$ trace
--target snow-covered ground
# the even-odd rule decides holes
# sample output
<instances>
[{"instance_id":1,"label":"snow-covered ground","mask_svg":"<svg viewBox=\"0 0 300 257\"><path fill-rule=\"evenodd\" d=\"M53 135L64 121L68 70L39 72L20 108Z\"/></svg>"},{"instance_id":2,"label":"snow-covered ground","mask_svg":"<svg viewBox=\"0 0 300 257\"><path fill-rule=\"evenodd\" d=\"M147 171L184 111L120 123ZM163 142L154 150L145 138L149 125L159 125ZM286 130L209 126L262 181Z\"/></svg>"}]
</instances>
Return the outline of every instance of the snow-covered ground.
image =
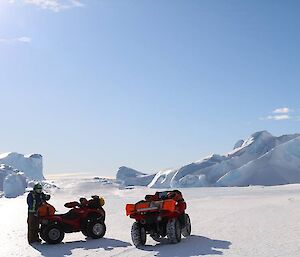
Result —
<instances>
[{"instance_id":1,"label":"snow-covered ground","mask_svg":"<svg viewBox=\"0 0 300 257\"><path fill-rule=\"evenodd\" d=\"M77 256L173 256L216 256L221 255L226 256L257 257L261 256L284 257L295 257L300 256L300 224L299 220L300 210L300 184L269 187L256 186L239 188L235 187L220 188L216 187L204 188L206 187L181 189L188 205L188 209L192 222L192 236L175 245L159 244L148 238L146 246L138 250L131 244L130 231L133 220L125 216L125 203L135 203L147 194L156 190L140 186L130 190L120 190L116 185L93 179L87 179L77 176L51 178L60 189L52 189L52 196L50 203L54 205L60 213L68 210L62 206L66 202L75 200L83 196L88 197L93 194L99 194L104 196L106 200L105 209L107 213L107 232L104 239L96 240L87 239L80 233L67 234L62 244L57 245L37 244L33 247L28 245L26 237L27 229L26 218L27 214L26 203L26 194L14 199L0 198L0 211L1 215L0 224L1 231L0 236L1 245L0 250L0 256L18 256L22 257L47 256L59 257L72 255Z\"/></svg>"}]
</instances>

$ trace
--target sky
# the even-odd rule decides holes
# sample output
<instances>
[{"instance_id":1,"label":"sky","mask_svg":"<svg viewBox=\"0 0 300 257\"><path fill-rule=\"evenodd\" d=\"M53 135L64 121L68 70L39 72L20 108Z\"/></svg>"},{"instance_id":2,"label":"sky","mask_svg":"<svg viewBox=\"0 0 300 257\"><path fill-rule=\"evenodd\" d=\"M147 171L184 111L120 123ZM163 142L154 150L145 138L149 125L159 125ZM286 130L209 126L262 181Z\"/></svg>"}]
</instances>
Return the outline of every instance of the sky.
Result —
<instances>
[{"instance_id":1,"label":"sky","mask_svg":"<svg viewBox=\"0 0 300 257\"><path fill-rule=\"evenodd\" d=\"M44 158L44 173L87 172L104 176L114 176L119 166L127 166L149 173L169 168L176 168L214 153L222 154L230 151L237 140L248 137L256 131L267 130L277 136L284 134L300 132L300 29L300 1L189 0L0 0L0 83L1 111L0 152L41 153Z\"/></svg>"}]
</instances>

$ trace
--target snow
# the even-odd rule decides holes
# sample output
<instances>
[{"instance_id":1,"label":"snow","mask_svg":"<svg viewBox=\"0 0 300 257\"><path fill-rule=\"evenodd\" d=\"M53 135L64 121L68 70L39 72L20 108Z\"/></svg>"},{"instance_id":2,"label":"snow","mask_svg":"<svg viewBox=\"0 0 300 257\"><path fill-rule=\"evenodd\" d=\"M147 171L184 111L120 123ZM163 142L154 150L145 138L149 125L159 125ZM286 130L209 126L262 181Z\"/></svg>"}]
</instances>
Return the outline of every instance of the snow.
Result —
<instances>
[{"instance_id":1,"label":"snow","mask_svg":"<svg viewBox=\"0 0 300 257\"><path fill-rule=\"evenodd\" d=\"M138 186L146 186L151 182L155 175L149 175L124 166L123 166L121 167L120 167L117 173L116 178L119 181L125 186L137 185Z\"/></svg>"},{"instance_id":2,"label":"snow","mask_svg":"<svg viewBox=\"0 0 300 257\"><path fill-rule=\"evenodd\" d=\"M4 164L0 164L0 191L3 191L3 183L6 177L11 174L14 173L20 172L19 171L10 166Z\"/></svg>"},{"instance_id":3,"label":"snow","mask_svg":"<svg viewBox=\"0 0 300 257\"><path fill-rule=\"evenodd\" d=\"M0 154L0 191L4 191L4 196L10 198L16 197L24 193L28 183L35 184L37 180L44 180L43 171L42 156L39 154L35 154L25 155L13 152L6 153Z\"/></svg>"},{"instance_id":4,"label":"snow","mask_svg":"<svg viewBox=\"0 0 300 257\"><path fill-rule=\"evenodd\" d=\"M239 148L243 145L244 141L245 140L240 139L242 140L238 140L234 146L234 149Z\"/></svg>"},{"instance_id":5,"label":"snow","mask_svg":"<svg viewBox=\"0 0 300 257\"><path fill-rule=\"evenodd\" d=\"M233 170L229 172L218 180L217 184L221 186L235 186L258 185L275 185L294 183L300 183L300 137L296 137L298 138L293 139L274 148L261 157L248 163L240 168Z\"/></svg>"},{"instance_id":6,"label":"snow","mask_svg":"<svg viewBox=\"0 0 300 257\"><path fill-rule=\"evenodd\" d=\"M42 180L44 179L43 172L42 156L39 154L35 154L25 155L13 152L9 152L9 153L0 154L0 164L5 164L13 167L23 172L24 172L25 176L31 179Z\"/></svg>"},{"instance_id":7,"label":"snow","mask_svg":"<svg viewBox=\"0 0 300 257\"><path fill-rule=\"evenodd\" d=\"M23 174L19 173L9 174L4 180L3 185L4 196L8 198L13 198L21 195L24 194L25 190L27 185L26 178Z\"/></svg>"},{"instance_id":8,"label":"snow","mask_svg":"<svg viewBox=\"0 0 300 257\"><path fill-rule=\"evenodd\" d=\"M188 174L179 180L179 183L181 187L201 187L208 186L208 181L207 183L206 176L204 175L190 175Z\"/></svg>"},{"instance_id":9,"label":"snow","mask_svg":"<svg viewBox=\"0 0 300 257\"><path fill-rule=\"evenodd\" d=\"M172 179L176 174L177 172L177 170L176 170L168 169L170 170L166 170L158 172L148 186L152 188L165 188L170 187Z\"/></svg>"},{"instance_id":10,"label":"snow","mask_svg":"<svg viewBox=\"0 0 300 257\"><path fill-rule=\"evenodd\" d=\"M182 191L188 206L187 213L191 215L192 227L192 236L175 245L157 243L148 237L146 246L139 249L133 247L130 236L130 231L133 220L125 216L125 204L135 202L143 198L145 194L154 193L154 189L143 187L136 187L131 190L119 190L115 184L104 185L93 179L86 179L67 176L69 177L50 178L60 189L53 190L50 202L61 213L68 210L62 205L66 202L75 200L82 196L88 197L94 194L103 195L106 201L105 208L107 215L107 233L103 239L97 240L86 239L81 233L66 234L64 241L58 245L36 244L32 247L28 245L26 240L27 226L26 221L27 215L26 194L15 199L0 198L0 209L1 215L0 224L1 230L0 237L1 243L0 256L28 257L45 256L67 256L71 255L76 257L93 256L158 256L162 257L215 256L235 257L239 256L248 257L295 257L300 255L299 237L300 225L299 221L300 205L300 184L266 187L259 186L243 187L218 187L184 188Z\"/></svg>"},{"instance_id":11,"label":"snow","mask_svg":"<svg viewBox=\"0 0 300 257\"><path fill-rule=\"evenodd\" d=\"M277 185L295 183L300 183L300 158L299 154L300 142L300 134L285 135L276 137L265 131L260 131L253 134L248 138L244 140L239 140L235 145L233 150L223 155L213 154L199 161L194 162L177 169L166 170L157 172L151 182L147 185L152 188L176 188L212 186L236 186L259 185ZM137 183L131 179L131 185L141 185L141 182ZM124 173L124 177L120 180L126 180L126 173ZM143 184L146 184L148 180L143 180ZM292 157L292 162L289 161Z\"/></svg>"}]
</instances>

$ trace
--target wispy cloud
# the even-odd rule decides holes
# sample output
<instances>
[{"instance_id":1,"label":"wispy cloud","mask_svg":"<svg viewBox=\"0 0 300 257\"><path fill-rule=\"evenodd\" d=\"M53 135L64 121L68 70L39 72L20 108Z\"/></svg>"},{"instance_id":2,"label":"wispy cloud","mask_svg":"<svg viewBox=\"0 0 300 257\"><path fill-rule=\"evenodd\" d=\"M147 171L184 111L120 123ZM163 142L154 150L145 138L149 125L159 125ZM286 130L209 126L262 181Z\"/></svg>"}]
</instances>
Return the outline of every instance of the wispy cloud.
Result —
<instances>
[{"instance_id":1,"label":"wispy cloud","mask_svg":"<svg viewBox=\"0 0 300 257\"><path fill-rule=\"evenodd\" d=\"M31 43L31 38L26 36L22 36L24 37L12 38L0 38L0 43L8 43L6 44L15 43Z\"/></svg>"},{"instance_id":2,"label":"wispy cloud","mask_svg":"<svg viewBox=\"0 0 300 257\"><path fill-rule=\"evenodd\" d=\"M40 8L53 11L55 12L59 12L63 10L69 9L77 7L83 7L84 5L81 0L8 0L9 3L15 3L19 2L24 3L30 5L34 5Z\"/></svg>"},{"instance_id":3,"label":"wispy cloud","mask_svg":"<svg viewBox=\"0 0 300 257\"><path fill-rule=\"evenodd\" d=\"M291 110L291 109L287 107L282 107L284 108L278 108L273 111L273 113L278 114L286 114L292 111Z\"/></svg>"},{"instance_id":4,"label":"wispy cloud","mask_svg":"<svg viewBox=\"0 0 300 257\"><path fill-rule=\"evenodd\" d=\"M258 118L261 120L270 120L279 121L290 120L299 121L299 116L296 116L296 114L294 110L287 107L283 107L281 108L277 108L272 111L269 116Z\"/></svg>"},{"instance_id":5,"label":"wispy cloud","mask_svg":"<svg viewBox=\"0 0 300 257\"><path fill-rule=\"evenodd\" d=\"M20 42L27 43L31 43L31 38L29 37L22 37L15 39Z\"/></svg>"},{"instance_id":6,"label":"wispy cloud","mask_svg":"<svg viewBox=\"0 0 300 257\"><path fill-rule=\"evenodd\" d=\"M291 116L290 116L286 114L281 114L283 115L271 115L267 116L267 119L272 120L280 121L281 120L287 120L291 119Z\"/></svg>"}]
</instances>

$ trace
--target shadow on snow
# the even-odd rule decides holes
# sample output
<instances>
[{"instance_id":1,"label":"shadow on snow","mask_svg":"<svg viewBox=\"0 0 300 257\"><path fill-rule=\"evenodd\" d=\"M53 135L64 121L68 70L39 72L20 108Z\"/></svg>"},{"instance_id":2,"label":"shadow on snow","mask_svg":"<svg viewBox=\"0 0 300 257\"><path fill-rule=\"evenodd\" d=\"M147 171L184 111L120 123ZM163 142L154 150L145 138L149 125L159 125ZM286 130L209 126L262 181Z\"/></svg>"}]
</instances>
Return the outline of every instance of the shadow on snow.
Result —
<instances>
[{"instance_id":1,"label":"shadow on snow","mask_svg":"<svg viewBox=\"0 0 300 257\"><path fill-rule=\"evenodd\" d=\"M40 252L42 256L48 257L52 256L59 257L67 256L72 254L72 250L79 249L89 250L92 249L99 249L99 251L103 249L106 251L110 251L114 249L114 248L131 246L131 244L130 243L115 239L109 238L103 238L99 240L97 240L89 239L62 243L57 245L41 244L32 245L36 250Z\"/></svg>"},{"instance_id":2,"label":"shadow on snow","mask_svg":"<svg viewBox=\"0 0 300 257\"><path fill-rule=\"evenodd\" d=\"M187 238L183 238L181 242L177 244L167 244L163 243L157 244L153 247L154 246L144 246L139 249L146 251L153 252L153 256L166 257L185 257L203 255L221 255L224 253L220 250L229 249L231 242L227 241L220 240L216 240L200 236L192 235Z\"/></svg>"},{"instance_id":3,"label":"shadow on snow","mask_svg":"<svg viewBox=\"0 0 300 257\"><path fill-rule=\"evenodd\" d=\"M147 245L138 248L146 252L150 252L153 256L164 257L187 257L191 256L212 255L221 255L223 254L222 250L230 248L231 242L227 241L211 239L206 237L193 235L188 238L183 238L181 242L177 244L159 243L153 246ZM94 240L90 239L70 242L63 243L56 245L41 244L33 245L34 248L41 253L42 256L49 257L55 256L56 257L60 257L72 255L72 251L78 249L88 250L92 249L94 250L99 249L99 251L103 249L106 251L110 251L115 248L132 246L130 243L115 239L107 238L103 238L100 240Z\"/></svg>"}]
</instances>

